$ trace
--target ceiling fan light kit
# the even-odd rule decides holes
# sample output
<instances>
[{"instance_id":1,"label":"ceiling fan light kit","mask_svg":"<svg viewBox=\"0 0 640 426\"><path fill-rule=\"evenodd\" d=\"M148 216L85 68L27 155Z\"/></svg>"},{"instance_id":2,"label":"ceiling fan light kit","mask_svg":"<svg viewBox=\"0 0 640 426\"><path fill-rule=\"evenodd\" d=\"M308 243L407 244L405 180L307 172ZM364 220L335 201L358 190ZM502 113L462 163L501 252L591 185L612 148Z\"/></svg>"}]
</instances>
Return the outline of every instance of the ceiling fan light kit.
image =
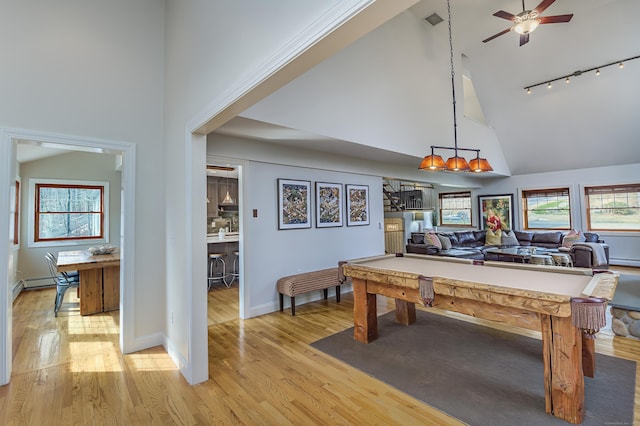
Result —
<instances>
[{"instance_id":1,"label":"ceiling fan light kit","mask_svg":"<svg viewBox=\"0 0 640 426\"><path fill-rule=\"evenodd\" d=\"M635 60L640 58L640 55L635 56L620 60L617 60L606 64L593 67L583 70L578 70L570 74L563 75L552 79L529 85L525 86L524 89L528 95L532 92L532 88L546 84L548 89L552 88L552 83L560 80L564 79L566 83L570 83L572 77L576 77L580 76L584 74L593 72L598 77L601 73L601 69L617 65L619 69L624 69L624 63Z\"/></svg>"},{"instance_id":2,"label":"ceiling fan light kit","mask_svg":"<svg viewBox=\"0 0 640 426\"><path fill-rule=\"evenodd\" d=\"M451 82L453 105L454 137L454 147L437 146L431 145L431 154L424 157L418 168L427 171L478 172L476 173L494 171L489 162L484 158L480 158L480 149L458 148L457 137L456 102L455 89L455 77L453 61L453 52L452 37L450 0L447 0L448 16L449 45L450 49ZM454 156L450 158L445 162L441 156L434 153L435 149L454 150ZM458 155L460 151L470 151L476 153L476 157L468 163L466 159Z\"/></svg>"},{"instance_id":3,"label":"ceiling fan light kit","mask_svg":"<svg viewBox=\"0 0 640 426\"><path fill-rule=\"evenodd\" d=\"M527 34L535 30L539 26L540 22L536 17L539 15L536 11L526 11L516 16L514 20L515 25L513 27L514 31L519 34Z\"/></svg>"},{"instance_id":4,"label":"ceiling fan light kit","mask_svg":"<svg viewBox=\"0 0 640 426\"><path fill-rule=\"evenodd\" d=\"M502 31L482 41L486 43L508 32L513 31L520 35L520 47L529 42L529 34L535 30L541 24L562 23L571 21L573 14L558 15L552 16L541 16L542 13L552 4L557 0L544 0L532 10L526 10L524 0L522 0L522 12L516 15L502 10L496 12L492 15L513 22L513 26Z\"/></svg>"}]
</instances>

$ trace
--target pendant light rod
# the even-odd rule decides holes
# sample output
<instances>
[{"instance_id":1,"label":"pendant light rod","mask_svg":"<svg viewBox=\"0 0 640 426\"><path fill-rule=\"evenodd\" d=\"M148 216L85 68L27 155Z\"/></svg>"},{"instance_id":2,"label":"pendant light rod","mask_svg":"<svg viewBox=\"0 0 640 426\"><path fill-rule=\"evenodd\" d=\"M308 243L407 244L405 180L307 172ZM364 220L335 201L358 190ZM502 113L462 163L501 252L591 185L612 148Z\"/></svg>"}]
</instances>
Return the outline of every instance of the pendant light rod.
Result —
<instances>
[{"instance_id":1,"label":"pendant light rod","mask_svg":"<svg viewBox=\"0 0 640 426\"><path fill-rule=\"evenodd\" d=\"M452 34L451 15L451 11L450 2L451 1L447 0L448 14L448 30L449 34L450 56L451 80L453 107L454 136L454 140L455 156L457 156L457 129L456 106L455 83L454 62L453 53Z\"/></svg>"},{"instance_id":2,"label":"pendant light rod","mask_svg":"<svg viewBox=\"0 0 640 426\"><path fill-rule=\"evenodd\" d=\"M425 156L419 166L420 170L439 171L468 172L468 171L479 172L486 172L493 171L493 169L487 160L480 157L480 149L461 148L458 146L457 135L457 118L455 84L454 55L452 37L451 10L450 0L447 0L448 22L448 28L450 55L451 81L454 136L454 146L450 147L431 145L431 155ZM445 149L454 151L454 156L450 158L445 162L441 156L435 154L434 149ZM465 158L458 156L458 151L468 151L476 153L475 158L468 163Z\"/></svg>"}]
</instances>

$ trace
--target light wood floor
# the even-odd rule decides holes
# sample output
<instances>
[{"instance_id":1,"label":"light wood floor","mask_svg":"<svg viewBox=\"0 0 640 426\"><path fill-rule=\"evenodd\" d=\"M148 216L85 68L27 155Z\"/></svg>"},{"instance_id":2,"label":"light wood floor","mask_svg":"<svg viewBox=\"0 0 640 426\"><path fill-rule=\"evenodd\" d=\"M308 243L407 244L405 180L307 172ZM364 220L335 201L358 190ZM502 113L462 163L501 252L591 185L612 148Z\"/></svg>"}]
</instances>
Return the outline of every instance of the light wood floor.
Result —
<instances>
[{"instance_id":1,"label":"light wood floor","mask_svg":"<svg viewBox=\"0 0 640 426\"><path fill-rule=\"evenodd\" d=\"M0 424L247 424L251 425L352 424L461 424L454 419L310 347L309 343L352 326L352 294L345 294L339 306L333 298L298 306L295 318L286 310L243 321L237 318L238 289L236 285L230 289L216 288L209 293L209 359L210 381L196 386L189 386L161 347L123 356L118 351L118 312L81 317L75 294L68 293L58 318L53 317L54 289L23 291L14 304L13 317L13 371L11 383L0 388ZM598 352L640 361L640 341L615 337L609 333L600 333L597 343ZM640 419L640 376L636 373L635 419ZM380 296L378 304L379 314L392 310L394 303ZM640 270L629 269L623 272L640 274Z\"/></svg>"}]
</instances>

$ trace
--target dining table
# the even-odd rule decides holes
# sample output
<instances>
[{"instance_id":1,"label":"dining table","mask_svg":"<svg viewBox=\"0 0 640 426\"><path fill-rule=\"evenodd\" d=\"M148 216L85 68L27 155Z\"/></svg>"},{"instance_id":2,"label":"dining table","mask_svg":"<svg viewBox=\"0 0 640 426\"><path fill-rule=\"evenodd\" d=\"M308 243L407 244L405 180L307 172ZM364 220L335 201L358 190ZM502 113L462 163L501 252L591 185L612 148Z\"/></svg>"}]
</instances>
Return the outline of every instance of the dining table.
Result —
<instances>
[{"instance_id":1,"label":"dining table","mask_svg":"<svg viewBox=\"0 0 640 426\"><path fill-rule=\"evenodd\" d=\"M113 253L105 254L93 254L87 250L64 251L58 253L57 270L61 272L78 271L79 279L80 315L89 315L109 311L118 310L120 305L120 250L116 249Z\"/></svg>"}]
</instances>

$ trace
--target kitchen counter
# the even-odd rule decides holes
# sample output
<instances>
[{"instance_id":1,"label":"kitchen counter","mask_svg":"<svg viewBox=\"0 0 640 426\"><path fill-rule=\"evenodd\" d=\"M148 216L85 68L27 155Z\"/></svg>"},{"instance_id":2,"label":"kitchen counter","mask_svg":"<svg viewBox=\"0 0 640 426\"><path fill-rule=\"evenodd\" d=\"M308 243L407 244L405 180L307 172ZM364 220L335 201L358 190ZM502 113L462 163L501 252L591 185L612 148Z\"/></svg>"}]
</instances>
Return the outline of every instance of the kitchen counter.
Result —
<instances>
[{"instance_id":1,"label":"kitchen counter","mask_svg":"<svg viewBox=\"0 0 640 426\"><path fill-rule=\"evenodd\" d=\"M223 239L219 239L218 233L215 233L211 234L207 234L207 243L209 244L224 243L232 243L237 242L239 241L239 237L238 233L227 233Z\"/></svg>"}]
</instances>

